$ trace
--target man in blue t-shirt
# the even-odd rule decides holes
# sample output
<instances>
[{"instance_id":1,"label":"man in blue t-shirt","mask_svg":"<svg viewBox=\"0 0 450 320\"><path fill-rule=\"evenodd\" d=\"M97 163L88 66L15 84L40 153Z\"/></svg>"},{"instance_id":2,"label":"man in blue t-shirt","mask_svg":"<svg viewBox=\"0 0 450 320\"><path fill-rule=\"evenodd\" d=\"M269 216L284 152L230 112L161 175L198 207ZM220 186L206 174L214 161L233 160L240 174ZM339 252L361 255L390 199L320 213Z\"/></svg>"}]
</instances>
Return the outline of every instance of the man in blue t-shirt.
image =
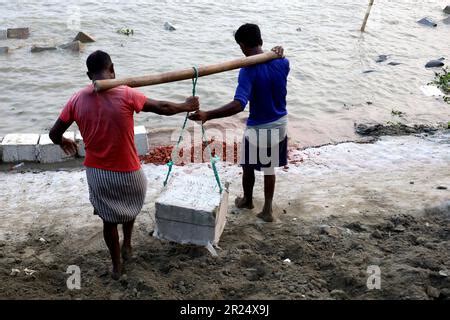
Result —
<instances>
[{"instance_id":1,"label":"man in blue t-shirt","mask_svg":"<svg viewBox=\"0 0 450 320\"><path fill-rule=\"evenodd\" d=\"M236 199L235 203L238 208L253 209L253 190L255 182L255 170L265 172L264 185L265 201L263 210L257 216L267 222L274 222L274 217L272 207L272 203L275 187L275 167L282 167L287 165L287 110L286 106L287 84L287 79L290 69L288 60L283 57L283 47L277 47L273 49L281 58L261 64L240 69L238 84L233 101L223 107L209 111L198 111L189 117L192 120L205 122L209 120L231 116L243 111L250 101L250 114L248 119L241 150L241 164L243 168L243 186L244 196ZM252 24L245 24L239 28L235 34L235 40L240 46L243 53L247 56L251 56L263 53L262 47L263 43L259 26Z\"/></svg>"}]
</instances>

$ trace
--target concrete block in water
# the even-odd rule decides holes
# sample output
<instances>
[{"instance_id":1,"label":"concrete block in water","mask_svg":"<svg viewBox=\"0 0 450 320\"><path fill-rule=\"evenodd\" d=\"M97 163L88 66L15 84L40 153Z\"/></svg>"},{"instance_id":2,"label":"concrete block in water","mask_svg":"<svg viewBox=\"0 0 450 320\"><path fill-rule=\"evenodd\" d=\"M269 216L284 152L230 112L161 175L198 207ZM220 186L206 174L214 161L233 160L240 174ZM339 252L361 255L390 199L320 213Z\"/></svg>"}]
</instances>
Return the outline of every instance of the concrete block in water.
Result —
<instances>
[{"instance_id":1,"label":"concrete block in water","mask_svg":"<svg viewBox=\"0 0 450 320\"><path fill-rule=\"evenodd\" d=\"M46 51L50 51L57 50L57 48L56 47L52 47L40 46L33 45L31 49L32 54L33 53L36 53Z\"/></svg>"},{"instance_id":2,"label":"concrete block in water","mask_svg":"<svg viewBox=\"0 0 450 320\"><path fill-rule=\"evenodd\" d=\"M9 47L0 47L0 54L5 54L9 53Z\"/></svg>"},{"instance_id":3,"label":"concrete block in water","mask_svg":"<svg viewBox=\"0 0 450 320\"><path fill-rule=\"evenodd\" d=\"M448 5L443 9L444 13L449 14L450 14L450 5Z\"/></svg>"},{"instance_id":4,"label":"concrete block in water","mask_svg":"<svg viewBox=\"0 0 450 320\"><path fill-rule=\"evenodd\" d=\"M10 39L26 39L29 37L30 33L30 32L29 28L9 28L11 29L7 29L7 37Z\"/></svg>"},{"instance_id":5,"label":"concrete block in water","mask_svg":"<svg viewBox=\"0 0 450 320\"><path fill-rule=\"evenodd\" d=\"M37 152L37 145L39 141L39 134L7 134L4 138L1 144L2 145L3 153L2 158L4 162L32 161L36 161L37 157L36 150Z\"/></svg>"},{"instance_id":6,"label":"concrete block in water","mask_svg":"<svg viewBox=\"0 0 450 320\"><path fill-rule=\"evenodd\" d=\"M165 30L170 31L176 31L176 27L171 24L172 23L166 22L165 22L164 26Z\"/></svg>"},{"instance_id":7,"label":"concrete block in water","mask_svg":"<svg viewBox=\"0 0 450 320\"><path fill-rule=\"evenodd\" d=\"M7 31L6 29L2 30L4 29L0 30L0 40L6 40L7 38Z\"/></svg>"},{"instance_id":8,"label":"concrete block in water","mask_svg":"<svg viewBox=\"0 0 450 320\"><path fill-rule=\"evenodd\" d=\"M134 128L135 136L135 143L139 157L140 156L146 155L149 151L149 145L148 141L147 132L145 126L139 126Z\"/></svg>"},{"instance_id":9,"label":"concrete block in water","mask_svg":"<svg viewBox=\"0 0 450 320\"><path fill-rule=\"evenodd\" d=\"M80 41L72 41L74 42L67 43L60 46L60 48L66 50L70 50L74 52L79 52L83 50L84 46Z\"/></svg>"},{"instance_id":10,"label":"concrete block in water","mask_svg":"<svg viewBox=\"0 0 450 320\"><path fill-rule=\"evenodd\" d=\"M226 224L226 217L228 209L228 184L221 195L212 173L211 175L201 176L173 177L169 184L163 191L155 203L156 213L155 211L156 225L154 236L160 239L166 240L182 244L192 244L202 246L217 245Z\"/></svg>"},{"instance_id":11,"label":"concrete block in water","mask_svg":"<svg viewBox=\"0 0 450 320\"><path fill-rule=\"evenodd\" d=\"M75 37L73 41L80 41L82 43L88 43L95 42L95 40L89 35L83 32L79 32L76 37Z\"/></svg>"},{"instance_id":12,"label":"concrete block in water","mask_svg":"<svg viewBox=\"0 0 450 320\"><path fill-rule=\"evenodd\" d=\"M62 162L75 158L72 156L66 155L59 145L55 145L51 140L48 134L42 134L40 137L38 146L37 147L37 160L41 163L45 163L45 164ZM74 132L64 132L64 137L68 139L74 140L75 136Z\"/></svg>"},{"instance_id":13,"label":"concrete block in water","mask_svg":"<svg viewBox=\"0 0 450 320\"><path fill-rule=\"evenodd\" d=\"M428 18L422 18L421 20L417 21L420 25L421 24L427 26L433 27L437 27L437 23L435 23L432 19Z\"/></svg>"},{"instance_id":14,"label":"concrete block in water","mask_svg":"<svg viewBox=\"0 0 450 320\"><path fill-rule=\"evenodd\" d=\"M77 144L78 148L78 156L83 157L83 158L86 156L85 145L82 137L80 132L78 130L75 134L75 140Z\"/></svg>"}]
</instances>

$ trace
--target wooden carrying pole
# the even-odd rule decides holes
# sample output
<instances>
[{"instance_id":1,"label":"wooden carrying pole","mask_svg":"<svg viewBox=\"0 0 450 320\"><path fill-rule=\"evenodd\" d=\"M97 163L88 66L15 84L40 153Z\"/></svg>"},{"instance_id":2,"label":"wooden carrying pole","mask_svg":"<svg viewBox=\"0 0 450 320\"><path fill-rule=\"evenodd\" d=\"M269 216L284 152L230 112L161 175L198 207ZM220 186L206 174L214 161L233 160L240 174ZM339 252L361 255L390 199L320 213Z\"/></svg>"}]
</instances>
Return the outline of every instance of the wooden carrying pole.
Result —
<instances>
[{"instance_id":1,"label":"wooden carrying pole","mask_svg":"<svg viewBox=\"0 0 450 320\"><path fill-rule=\"evenodd\" d=\"M374 4L374 0L370 0L369 4L364 20L361 28L361 32L364 32L365 30L368 19L373 5Z\"/></svg>"},{"instance_id":2,"label":"wooden carrying pole","mask_svg":"<svg viewBox=\"0 0 450 320\"><path fill-rule=\"evenodd\" d=\"M111 89L118 86L125 85L131 87L138 87L154 85L190 79L195 78L195 72L193 68L182 70L158 74L146 76L121 79L102 80L95 81L94 85L97 92ZM224 72L236 69L263 63L280 57L275 52L271 51L265 53L221 63L213 65L200 67L198 70L198 76L201 77Z\"/></svg>"}]
</instances>

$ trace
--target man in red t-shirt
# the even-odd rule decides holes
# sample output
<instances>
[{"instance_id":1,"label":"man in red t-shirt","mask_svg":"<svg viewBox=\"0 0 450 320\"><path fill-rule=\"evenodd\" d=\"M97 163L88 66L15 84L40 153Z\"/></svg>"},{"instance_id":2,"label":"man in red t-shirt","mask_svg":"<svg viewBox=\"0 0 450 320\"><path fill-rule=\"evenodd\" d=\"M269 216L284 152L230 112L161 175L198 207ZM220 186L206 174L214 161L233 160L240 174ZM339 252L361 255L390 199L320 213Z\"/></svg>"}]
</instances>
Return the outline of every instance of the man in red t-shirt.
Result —
<instances>
[{"instance_id":1,"label":"man in red t-shirt","mask_svg":"<svg viewBox=\"0 0 450 320\"><path fill-rule=\"evenodd\" d=\"M145 112L151 112L162 115L172 115L184 112L191 112L199 109L199 101L197 97L190 97L183 103L174 103L149 99L137 90L125 86L121 86L104 92L95 92L93 83L73 95L64 108L50 132L50 137L54 143L59 145L67 154L76 154L77 146L74 141L63 137L63 133L76 121L84 141L86 153L85 165L89 188L90 200L94 208L94 213L102 218L104 225L104 238L111 255L113 266L112 278L116 279L120 278L122 272L121 253L124 260L128 260L132 254L131 239L135 218L140 212L144 204L147 186L147 180L141 167L134 141L134 113ZM114 66L109 55L101 51L96 51L89 56L86 63L88 70L87 75L92 81L115 78ZM124 240L121 250L117 227L118 223L123 225Z\"/></svg>"}]
</instances>

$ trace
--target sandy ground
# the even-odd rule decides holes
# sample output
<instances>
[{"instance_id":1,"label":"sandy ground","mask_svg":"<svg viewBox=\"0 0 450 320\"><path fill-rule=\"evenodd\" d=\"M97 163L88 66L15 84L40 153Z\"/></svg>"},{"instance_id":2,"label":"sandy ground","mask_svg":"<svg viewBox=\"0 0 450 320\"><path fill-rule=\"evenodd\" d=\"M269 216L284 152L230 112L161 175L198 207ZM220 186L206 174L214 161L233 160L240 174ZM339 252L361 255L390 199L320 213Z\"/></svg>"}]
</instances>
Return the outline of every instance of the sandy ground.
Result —
<instances>
[{"instance_id":1,"label":"sandy ground","mask_svg":"<svg viewBox=\"0 0 450 320\"><path fill-rule=\"evenodd\" d=\"M133 260L126 265L126 275L118 282L109 277L109 257L102 238L102 224L92 213L88 198L85 172L77 168L50 171L22 168L24 172L0 172L1 214L0 237L0 298L5 299L257 299L450 299L450 190L450 136L449 132L428 137L384 137L372 144L348 143L304 150L293 150L289 169L279 170L276 196L278 223L266 224L256 218L263 201L262 176L257 178L255 211L238 210L230 203L228 221L218 249L218 257L214 258L204 249L162 242L152 237L154 222L154 202L161 190L165 166L144 165L149 182L147 203L138 219L134 239L135 252ZM220 170L223 179L232 182L230 200L240 193L240 170L236 165L223 164ZM175 178L182 179L184 175L212 175L208 165L195 164L175 168ZM68 265L78 265L81 269L81 290L70 291L66 285ZM367 285L367 268L373 264L381 268L381 290L368 290ZM23 272L27 268L36 271L31 276ZM11 269L17 269L21 272L12 276Z\"/></svg>"}]
</instances>

